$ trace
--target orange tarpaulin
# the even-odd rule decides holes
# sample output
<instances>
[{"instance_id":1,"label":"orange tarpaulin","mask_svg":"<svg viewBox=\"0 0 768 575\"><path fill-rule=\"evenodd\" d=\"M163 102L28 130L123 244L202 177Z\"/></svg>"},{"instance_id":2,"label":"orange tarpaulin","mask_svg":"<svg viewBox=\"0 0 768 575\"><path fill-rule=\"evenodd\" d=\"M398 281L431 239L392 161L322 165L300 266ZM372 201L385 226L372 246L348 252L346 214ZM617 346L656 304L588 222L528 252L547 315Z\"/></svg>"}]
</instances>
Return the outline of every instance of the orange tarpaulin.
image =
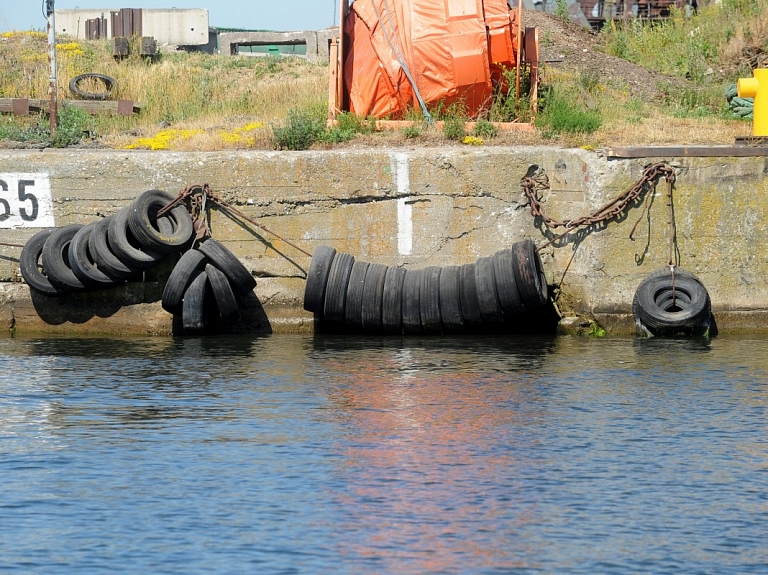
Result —
<instances>
[{"instance_id":1,"label":"orange tarpaulin","mask_svg":"<svg viewBox=\"0 0 768 575\"><path fill-rule=\"evenodd\" d=\"M447 106L458 102L467 114L475 116L490 105L495 85L503 81L502 70L516 66L517 25L515 12L510 10L505 0L356 0L351 6L344 24L345 43L344 80L350 111L362 116L401 118L409 107L420 108L419 97L427 105L442 102Z\"/></svg>"}]
</instances>

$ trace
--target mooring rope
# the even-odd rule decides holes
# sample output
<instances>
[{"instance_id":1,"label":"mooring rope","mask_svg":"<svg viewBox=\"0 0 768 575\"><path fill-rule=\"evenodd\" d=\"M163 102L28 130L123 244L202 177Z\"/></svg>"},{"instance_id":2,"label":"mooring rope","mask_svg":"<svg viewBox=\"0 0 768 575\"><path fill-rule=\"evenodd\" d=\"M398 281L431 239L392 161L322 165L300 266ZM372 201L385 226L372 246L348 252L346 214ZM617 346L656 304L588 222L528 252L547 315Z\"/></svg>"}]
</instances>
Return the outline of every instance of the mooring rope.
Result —
<instances>
[{"instance_id":1,"label":"mooring rope","mask_svg":"<svg viewBox=\"0 0 768 575\"><path fill-rule=\"evenodd\" d=\"M160 217L186 199L196 195L195 190L200 190L199 193L202 197L198 204L201 209L200 216L204 216L206 209L205 204L208 200L215 204L224 211L233 214L255 226L311 258L312 254L294 243L282 237L278 234L248 216L241 211L217 196L213 193L208 183L204 184L196 184L189 186L180 192L176 198L158 211L157 216Z\"/></svg>"}]
</instances>

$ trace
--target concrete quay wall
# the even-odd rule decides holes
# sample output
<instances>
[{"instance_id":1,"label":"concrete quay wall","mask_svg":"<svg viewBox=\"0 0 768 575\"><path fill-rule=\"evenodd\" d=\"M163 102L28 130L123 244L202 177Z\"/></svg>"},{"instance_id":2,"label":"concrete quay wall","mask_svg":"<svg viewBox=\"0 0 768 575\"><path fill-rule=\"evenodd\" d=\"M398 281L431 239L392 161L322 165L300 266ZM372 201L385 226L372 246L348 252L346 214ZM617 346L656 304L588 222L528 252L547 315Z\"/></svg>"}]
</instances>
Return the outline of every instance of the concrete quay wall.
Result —
<instances>
[{"instance_id":1,"label":"concrete quay wall","mask_svg":"<svg viewBox=\"0 0 768 575\"><path fill-rule=\"evenodd\" d=\"M208 183L216 194L270 230L310 252L325 243L365 261L416 268L472 262L528 237L542 247L552 236L532 218L519 182L535 165L549 176L550 188L542 193L543 207L554 219L569 220L591 212L626 191L642 174L644 166L662 158L612 160L586 150L543 147L441 148L383 149L298 152L237 151L193 153L85 150L1 151L0 160L0 198L7 198L12 216L0 224L0 242L22 244L42 227L91 222L115 212L146 189L159 188L175 194L188 185ZM765 248L768 217L768 160L764 157L664 158L678 170L673 196L679 265L696 273L708 290L720 332L768 332L768 259ZM594 319L611 333L633 333L631 302L638 284L649 274L667 264L669 256L669 212L664 181L618 220L600 228L583 231L540 251L549 284L559 288L558 306L562 314ZM51 299L34 293L19 280L19 247L0 246L0 325L24 333L169 334L179 327L160 305L163 283L174 263L170 260L147 272L143 280L111 289ZM302 309L304 278L311 259L271 234L212 209L210 223L213 236L232 250L258 280L254 297L244 303L243 321L230 327L233 332L312 331L315 319ZM32 206L26 192L40 195L39 221L21 221L15 214L23 208L29 220ZM50 196L50 220L45 212L46 185ZM24 193L18 191L19 181L27 181Z\"/></svg>"}]
</instances>

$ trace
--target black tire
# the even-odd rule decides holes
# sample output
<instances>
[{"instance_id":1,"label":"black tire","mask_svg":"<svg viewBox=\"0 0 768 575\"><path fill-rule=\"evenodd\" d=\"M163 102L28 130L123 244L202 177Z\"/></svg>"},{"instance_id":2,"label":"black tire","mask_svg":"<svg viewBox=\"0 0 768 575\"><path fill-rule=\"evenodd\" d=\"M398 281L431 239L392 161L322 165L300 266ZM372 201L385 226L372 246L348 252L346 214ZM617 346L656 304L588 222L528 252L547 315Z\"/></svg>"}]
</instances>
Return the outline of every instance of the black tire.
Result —
<instances>
[{"instance_id":1,"label":"black tire","mask_svg":"<svg viewBox=\"0 0 768 575\"><path fill-rule=\"evenodd\" d=\"M139 242L146 250L154 251L164 254L176 253L190 246L194 231L191 217L184 203L180 204L165 214L161 218L157 218L157 212L175 198L167 192L152 189L144 192L133 202L128 219L128 223L133 234Z\"/></svg>"},{"instance_id":2,"label":"black tire","mask_svg":"<svg viewBox=\"0 0 768 575\"><path fill-rule=\"evenodd\" d=\"M476 261L475 268L475 280L477 291L477 299L481 315L483 322L490 323L498 323L504 321L503 311L499 302L496 287L494 272L494 265L492 257L481 257Z\"/></svg>"},{"instance_id":3,"label":"black tire","mask_svg":"<svg viewBox=\"0 0 768 575\"><path fill-rule=\"evenodd\" d=\"M384 285L386 274L388 269L386 265L380 264L370 264L367 271L363 288L362 307L362 327L366 332L375 333L380 333L382 330L382 324Z\"/></svg>"},{"instance_id":4,"label":"black tire","mask_svg":"<svg viewBox=\"0 0 768 575\"><path fill-rule=\"evenodd\" d=\"M370 264L362 261L356 260L353 264L348 283L345 307L345 312L344 321L348 324L357 327L362 327L362 314L363 296L365 277Z\"/></svg>"},{"instance_id":5,"label":"black tire","mask_svg":"<svg viewBox=\"0 0 768 575\"><path fill-rule=\"evenodd\" d=\"M526 308L523 303L517 285L515 267L518 265L516 253L513 249L506 249L498 252L493 256L494 276L498 299L504 314L506 320L513 321L524 316L526 312Z\"/></svg>"},{"instance_id":6,"label":"black tire","mask_svg":"<svg viewBox=\"0 0 768 575\"><path fill-rule=\"evenodd\" d=\"M153 266L164 256L157 252L144 249L141 243L135 238L128 225L128 219L132 208L132 204L118 211L110 221L107 230L108 241L110 249L115 256L128 267L142 269L146 269Z\"/></svg>"},{"instance_id":7,"label":"black tire","mask_svg":"<svg viewBox=\"0 0 768 575\"><path fill-rule=\"evenodd\" d=\"M654 336L674 335L701 335L707 331L711 323L711 304L707 290L694 274L678 268L673 275L667 268L653 273L639 285L633 299L633 313L640 333L643 327Z\"/></svg>"},{"instance_id":8,"label":"black tire","mask_svg":"<svg viewBox=\"0 0 768 575\"><path fill-rule=\"evenodd\" d=\"M186 291L191 283L198 274L195 273L205 266L207 261L206 256L199 251L192 249L184 253L171 272L166 283L162 296L161 305L167 312L176 315L181 314L183 310L182 302Z\"/></svg>"},{"instance_id":9,"label":"black tire","mask_svg":"<svg viewBox=\"0 0 768 575\"><path fill-rule=\"evenodd\" d=\"M217 268L210 264L206 264L205 271L214 297L219 311L219 315L222 321L227 322L232 322L239 321L241 317L237 301L227 277Z\"/></svg>"},{"instance_id":10,"label":"black tire","mask_svg":"<svg viewBox=\"0 0 768 575\"><path fill-rule=\"evenodd\" d=\"M22 249L20 260L20 271L22 276L31 289L39 293L49 296L60 296L68 293L68 291L52 284L40 268L40 261L44 245L46 241L54 231L54 229L47 229L39 232L34 235L27 241Z\"/></svg>"},{"instance_id":11,"label":"black tire","mask_svg":"<svg viewBox=\"0 0 768 575\"><path fill-rule=\"evenodd\" d=\"M90 234L88 244L89 250L98 268L109 277L116 281L130 279L138 276L142 273L140 268L130 267L125 264L111 251L108 241L108 227L111 221L114 216L110 216L98 222Z\"/></svg>"},{"instance_id":12,"label":"black tire","mask_svg":"<svg viewBox=\"0 0 768 575\"><path fill-rule=\"evenodd\" d=\"M459 270L460 284L460 296L462 316L466 325L473 326L483 323L477 295L477 287L475 277L475 263L461 265Z\"/></svg>"},{"instance_id":13,"label":"black tire","mask_svg":"<svg viewBox=\"0 0 768 575\"><path fill-rule=\"evenodd\" d=\"M198 249L208 257L210 263L217 267L226 275L229 280L233 290L240 295L246 295L251 292L256 286L256 280L247 269L234 254L219 242L213 239L209 239L200 245Z\"/></svg>"},{"instance_id":14,"label":"black tire","mask_svg":"<svg viewBox=\"0 0 768 575\"><path fill-rule=\"evenodd\" d=\"M107 100L111 95L116 83L114 79L106 75L93 73L88 73L76 76L69 82L69 89L72 94L86 100ZM79 83L86 79L96 79L102 81L105 87L104 92L87 92L79 88Z\"/></svg>"},{"instance_id":15,"label":"black tire","mask_svg":"<svg viewBox=\"0 0 768 575\"><path fill-rule=\"evenodd\" d=\"M307 277L304 296L304 309L316 314L322 314L327 283L331 265L336 252L334 248L326 246L320 246L314 251Z\"/></svg>"},{"instance_id":16,"label":"black tire","mask_svg":"<svg viewBox=\"0 0 768 575\"><path fill-rule=\"evenodd\" d=\"M511 248L515 255L516 263L514 270L516 283L523 304L528 310L545 305L548 301L548 288L543 267L534 242L529 239L514 244Z\"/></svg>"},{"instance_id":17,"label":"black tire","mask_svg":"<svg viewBox=\"0 0 768 575\"><path fill-rule=\"evenodd\" d=\"M64 290L73 291L80 291L85 289L83 283L75 276L69 264L69 246L72 239L84 225L78 224L70 224L54 231L46 240L42 252L42 263L47 277L52 284Z\"/></svg>"},{"instance_id":18,"label":"black tire","mask_svg":"<svg viewBox=\"0 0 768 575\"><path fill-rule=\"evenodd\" d=\"M427 334L441 334L442 328L440 306L440 295L439 290L440 284L441 268L437 266L428 266L423 271L421 281L419 301L420 315L421 324L423 332Z\"/></svg>"},{"instance_id":19,"label":"black tire","mask_svg":"<svg viewBox=\"0 0 768 575\"><path fill-rule=\"evenodd\" d=\"M440 275L439 292L441 320L444 332L449 333L458 333L463 331L464 327L464 322L461 309L460 288L460 266L448 266L443 268Z\"/></svg>"},{"instance_id":20,"label":"black tire","mask_svg":"<svg viewBox=\"0 0 768 575\"><path fill-rule=\"evenodd\" d=\"M72 270L75 275L85 286L92 287L106 287L114 284L114 280L98 269L89 248L89 239L91 234L96 227L97 221L83 226L75 235L71 241L69 247L69 263Z\"/></svg>"},{"instance_id":21,"label":"black tire","mask_svg":"<svg viewBox=\"0 0 768 575\"><path fill-rule=\"evenodd\" d=\"M323 310L325 319L334 322L344 322L345 309L347 289L350 275L355 259L352 255L343 253L336 252L329 272Z\"/></svg>"},{"instance_id":22,"label":"black tire","mask_svg":"<svg viewBox=\"0 0 768 575\"><path fill-rule=\"evenodd\" d=\"M420 293L422 280L423 270L419 269L417 270L407 270L403 284L402 311L402 316L403 332L409 335L421 333Z\"/></svg>"},{"instance_id":23,"label":"black tire","mask_svg":"<svg viewBox=\"0 0 768 575\"><path fill-rule=\"evenodd\" d=\"M206 315L205 302L206 289L208 281L207 274L201 270L194 270L192 281L184 294L182 312L182 324L185 331L189 333L200 333L206 328L205 319Z\"/></svg>"},{"instance_id":24,"label":"black tire","mask_svg":"<svg viewBox=\"0 0 768 575\"><path fill-rule=\"evenodd\" d=\"M386 272L384 281L382 305L382 328L385 334L402 334L402 309L403 287L406 272L405 268L397 267L389 267Z\"/></svg>"}]
</instances>

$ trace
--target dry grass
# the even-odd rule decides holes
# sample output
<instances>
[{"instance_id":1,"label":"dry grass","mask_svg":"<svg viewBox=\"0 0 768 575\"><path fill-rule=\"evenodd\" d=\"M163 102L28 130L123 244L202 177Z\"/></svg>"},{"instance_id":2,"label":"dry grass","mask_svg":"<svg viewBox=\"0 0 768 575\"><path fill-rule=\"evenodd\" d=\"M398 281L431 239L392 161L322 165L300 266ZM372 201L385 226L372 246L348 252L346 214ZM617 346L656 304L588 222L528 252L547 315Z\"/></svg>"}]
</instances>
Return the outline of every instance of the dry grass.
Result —
<instances>
[{"instance_id":1,"label":"dry grass","mask_svg":"<svg viewBox=\"0 0 768 575\"><path fill-rule=\"evenodd\" d=\"M100 144L108 147L207 151L224 149L273 148L272 127L284 121L290 110L318 109L326 104L329 66L311 64L300 58L279 58L179 53L166 53L153 63L134 56L120 62L112 58L109 41L77 42L61 39L57 48L59 99L72 98L67 87L71 78L84 73L102 73L117 80L113 98L133 100L142 103L142 113L131 117L94 116L92 129ZM449 145L454 146L548 144L594 148L613 146L679 144L731 144L735 137L751 133L751 123L728 119L726 114L690 113L699 106L703 109L723 99L718 86L710 95L705 88L693 95L675 94L672 99L694 99L682 110L661 102L648 102L635 97L620 84L586 82L575 73L558 75L551 70L546 81L571 86L573 99L586 109L598 109L603 126L589 134L553 134L544 129L532 132L502 131L496 136L449 143L439 130L398 131L356 135L352 141L340 144L316 143L314 148ZM38 32L0 34L0 97L46 98L48 89L47 37ZM724 57L743 58L750 48L768 36L768 21L758 19L732 37ZM42 122L39 118L0 118L4 126L14 122L20 129ZM93 91L103 91L101 82L80 87Z\"/></svg>"},{"instance_id":2,"label":"dry grass","mask_svg":"<svg viewBox=\"0 0 768 575\"><path fill-rule=\"evenodd\" d=\"M177 53L164 54L154 63L134 56L120 62L112 58L109 44L104 41L71 42L63 39L57 47L58 98L62 100L73 98L68 89L71 78L84 73L106 74L117 82L111 98L132 100L142 104L142 112L132 117L98 116L93 118L93 128L104 145L114 147L141 147L141 140L158 149L207 149L268 147L269 126L283 119L288 109L317 105L327 98L328 66L309 63L302 58L279 58ZM0 38L0 59L5 63L0 70L0 97L47 98L48 88L47 37L37 32L3 34ZM80 83L82 89L99 92L104 90L103 84L97 81L92 84ZM196 129L200 133L167 134L169 129L179 132ZM249 129L245 135L243 128L259 123L260 130ZM18 119L20 126L30 121Z\"/></svg>"}]
</instances>

